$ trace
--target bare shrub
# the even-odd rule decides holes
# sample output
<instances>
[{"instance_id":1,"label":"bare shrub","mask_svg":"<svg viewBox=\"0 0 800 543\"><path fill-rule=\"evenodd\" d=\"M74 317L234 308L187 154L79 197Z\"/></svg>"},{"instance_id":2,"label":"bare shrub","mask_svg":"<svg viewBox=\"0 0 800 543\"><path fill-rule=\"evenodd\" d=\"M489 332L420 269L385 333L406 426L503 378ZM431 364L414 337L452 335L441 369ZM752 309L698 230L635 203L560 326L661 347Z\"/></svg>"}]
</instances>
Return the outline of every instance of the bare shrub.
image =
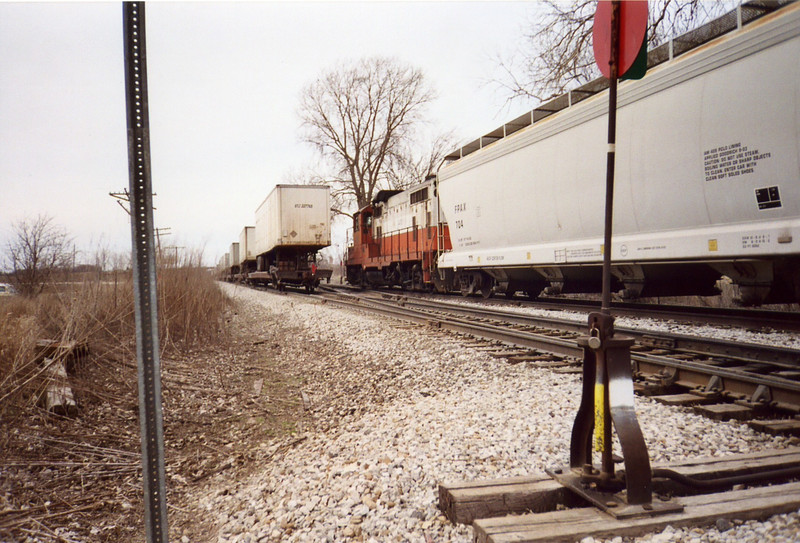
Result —
<instances>
[{"instance_id":1,"label":"bare shrub","mask_svg":"<svg viewBox=\"0 0 800 543\"><path fill-rule=\"evenodd\" d=\"M26 218L13 224L14 238L8 243L7 251L12 270L11 275L17 288L25 295L33 296L41 293L56 271L67 267L71 255L69 248L71 241L65 229L54 223L52 217L41 215L34 219Z\"/></svg>"},{"instance_id":2,"label":"bare shrub","mask_svg":"<svg viewBox=\"0 0 800 543\"><path fill-rule=\"evenodd\" d=\"M7 421L19 413L19 408L27 391L32 388L32 382L35 377L36 369L33 361L36 338L40 336L40 330L35 317L35 302L19 296L11 299L0 300L0 421Z\"/></svg>"},{"instance_id":3,"label":"bare shrub","mask_svg":"<svg viewBox=\"0 0 800 543\"><path fill-rule=\"evenodd\" d=\"M112 375L116 373L115 366L135 367L135 331L132 276L130 272L113 271L89 275L81 282L56 289L51 285L47 292L33 298L15 297L2 300L0 311L0 416L34 405L43 388L42 367L35 362L37 340L45 339L67 344L87 345L92 353L90 357L91 372ZM212 275L199 265L200 257L195 255L180 266L158 269L159 329L162 353L179 352L223 340L223 315L230 302L215 283ZM112 379L119 384L121 379Z\"/></svg>"},{"instance_id":4,"label":"bare shrub","mask_svg":"<svg viewBox=\"0 0 800 543\"><path fill-rule=\"evenodd\" d=\"M31 535L50 541L57 527L69 527L69 537L52 540L129 541L142 515L135 340L133 289L131 270L105 271L101 268L67 278L65 283L47 285L43 293L33 297L17 296L0 298L0 449L4 452L0 467L0 507L9 513L0 518L0 541L22 540ZM181 260L163 262L158 271L160 335L166 402L172 401L170 417L177 417L174 393L192 369L187 367L185 350L214 349L225 340L223 316L230 304L211 276L200 264L202 255L193 252ZM38 401L55 379L45 365L37 361L37 340L46 339L62 344L89 345L89 354L78 358L64 356L71 390L78 404L80 417L70 418L44 410ZM168 425L168 432L183 428Z\"/></svg>"}]
</instances>

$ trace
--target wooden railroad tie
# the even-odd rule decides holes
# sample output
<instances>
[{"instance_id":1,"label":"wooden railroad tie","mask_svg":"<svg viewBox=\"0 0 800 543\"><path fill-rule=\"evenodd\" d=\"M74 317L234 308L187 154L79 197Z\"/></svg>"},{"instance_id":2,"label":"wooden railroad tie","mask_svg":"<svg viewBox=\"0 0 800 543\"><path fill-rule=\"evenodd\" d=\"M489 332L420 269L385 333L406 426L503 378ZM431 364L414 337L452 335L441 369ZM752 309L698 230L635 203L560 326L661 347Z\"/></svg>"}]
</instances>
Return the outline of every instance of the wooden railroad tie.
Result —
<instances>
[{"instance_id":1,"label":"wooden railroad tie","mask_svg":"<svg viewBox=\"0 0 800 543\"><path fill-rule=\"evenodd\" d=\"M678 394L653 396L650 398L665 405L676 406L695 406L713 403L713 400L709 398L695 394L689 393L684 393Z\"/></svg>"},{"instance_id":2,"label":"wooden railroad tie","mask_svg":"<svg viewBox=\"0 0 800 543\"><path fill-rule=\"evenodd\" d=\"M774 435L787 434L795 436L800 436L800 420L795 418L793 419L763 420L758 420L750 421L749 424L754 430Z\"/></svg>"},{"instance_id":3,"label":"wooden railroad tie","mask_svg":"<svg viewBox=\"0 0 800 543\"><path fill-rule=\"evenodd\" d=\"M714 420L749 420L753 414L754 409L736 404L724 403L722 404L700 405L693 407L696 411Z\"/></svg>"},{"instance_id":4,"label":"wooden railroad tie","mask_svg":"<svg viewBox=\"0 0 800 543\"><path fill-rule=\"evenodd\" d=\"M748 520L765 518L775 514L794 511L800 508L800 483L787 483L701 494L702 490L686 488L670 480L653 478L654 495L670 495L684 506L683 512L647 517L617 519L587 504L579 497L545 474L531 476L468 482L444 483L439 486L439 507L453 523L473 524L476 543L577 541L587 536L599 537L634 536L661 530L667 526L700 526L712 524L719 518ZM723 457L708 457L654 465L653 468L667 468L696 479L713 479L757 472L773 471L800 464L800 446L785 449Z\"/></svg>"}]
</instances>

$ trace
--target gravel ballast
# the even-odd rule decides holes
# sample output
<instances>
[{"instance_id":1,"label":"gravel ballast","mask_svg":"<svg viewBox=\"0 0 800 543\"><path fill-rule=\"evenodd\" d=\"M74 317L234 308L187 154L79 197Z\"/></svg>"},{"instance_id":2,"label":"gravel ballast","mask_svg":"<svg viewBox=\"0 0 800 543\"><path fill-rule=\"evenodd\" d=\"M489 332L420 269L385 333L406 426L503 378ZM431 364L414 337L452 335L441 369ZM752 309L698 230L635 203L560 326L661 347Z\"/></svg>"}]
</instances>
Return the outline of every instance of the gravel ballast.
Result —
<instances>
[{"instance_id":1,"label":"gravel ballast","mask_svg":"<svg viewBox=\"0 0 800 543\"><path fill-rule=\"evenodd\" d=\"M308 419L296 434L277 443L266 441L257 454L258 467L247 480L223 474L212 481L197 505L218 519L218 540L250 542L282 541L471 542L472 527L450 523L437 508L439 482L531 475L567 463L571 427L580 399L580 375L556 373L524 363L511 365L476 348L466 347L464 339L420 326L407 326L323 304L313 298L304 299L227 285L223 286L239 305L239 318L260 321L270 341L282 341L296 371L303 376L303 400L308 406ZM652 461L745 453L797 444L794 439L758 434L742 423L710 421L683 408L667 407L637 396L636 409ZM635 541L794 541L800 539L800 517L795 513L775 516L763 523L733 522L709 528L664 530ZM608 541L619 543L633 539L616 538Z\"/></svg>"}]
</instances>

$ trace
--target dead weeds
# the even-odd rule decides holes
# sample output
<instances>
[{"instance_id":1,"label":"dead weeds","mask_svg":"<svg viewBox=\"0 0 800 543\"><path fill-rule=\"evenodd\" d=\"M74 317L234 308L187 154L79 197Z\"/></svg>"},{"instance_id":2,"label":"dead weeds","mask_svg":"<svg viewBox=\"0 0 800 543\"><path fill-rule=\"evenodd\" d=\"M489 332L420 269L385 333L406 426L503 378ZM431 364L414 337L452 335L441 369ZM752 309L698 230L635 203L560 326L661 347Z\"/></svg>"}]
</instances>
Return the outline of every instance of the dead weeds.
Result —
<instances>
[{"instance_id":1,"label":"dead weeds","mask_svg":"<svg viewBox=\"0 0 800 543\"><path fill-rule=\"evenodd\" d=\"M144 541L136 363L130 347L113 352L91 354L71 378L80 410L76 418L58 417L35 406L7 421L2 419L0 475L0 541ZM281 364L282 337L267 337L251 318L238 315L233 309L227 314L227 341L162 359L162 387L170 538L177 541L210 541L216 539L213 521L192 498L218 474L246 476L263 457L264 443L277 442L296 432L304 417L299 380Z\"/></svg>"}]
</instances>

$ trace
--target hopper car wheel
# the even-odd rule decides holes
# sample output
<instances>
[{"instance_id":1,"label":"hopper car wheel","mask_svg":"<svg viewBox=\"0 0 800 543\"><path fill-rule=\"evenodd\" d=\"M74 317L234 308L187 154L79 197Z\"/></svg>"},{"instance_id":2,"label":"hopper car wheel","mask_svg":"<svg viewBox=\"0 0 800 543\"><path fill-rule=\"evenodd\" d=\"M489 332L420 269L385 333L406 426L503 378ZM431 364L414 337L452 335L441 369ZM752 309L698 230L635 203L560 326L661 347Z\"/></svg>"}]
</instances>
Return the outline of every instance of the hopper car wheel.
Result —
<instances>
[{"instance_id":1,"label":"hopper car wheel","mask_svg":"<svg viewBox=\"0 0 800 543\"><path fill-rule=\"evenodd\" d=\"M471 296L475 292L476 288L476 279L475 274L471 273L464 273L457 277L458 287L461 295L465 297Z\"/></svg>"},{"instance_id":2,"label":"hopper car wheel","mask_svg":"<svg viewBox=\"0 0 800 543\"><path fill-rule=\"evenodd\" d=\"M478 287L478 291L484 299L488 299L492 297L494 292L494 288L495 282L494 278L484 273L474 275L474 281Z\"/></svg>"}]
</instances>

